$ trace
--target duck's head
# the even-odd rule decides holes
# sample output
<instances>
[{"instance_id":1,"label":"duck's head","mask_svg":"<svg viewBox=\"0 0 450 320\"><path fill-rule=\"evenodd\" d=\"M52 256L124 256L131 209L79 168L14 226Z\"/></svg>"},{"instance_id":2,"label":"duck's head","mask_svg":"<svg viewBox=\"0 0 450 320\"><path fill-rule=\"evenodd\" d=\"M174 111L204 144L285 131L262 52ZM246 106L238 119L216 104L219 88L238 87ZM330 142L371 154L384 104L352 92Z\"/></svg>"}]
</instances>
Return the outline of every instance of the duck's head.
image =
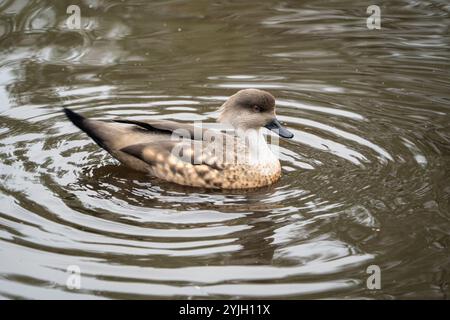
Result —
<instances>
[{"instance_id":1,"label":"duck's head","mask_svg":"<svg viewBox=\"0 0 450 320\"><path fill-rule=\"evenodd\" d=\"M275 98L269 93L265 91L256 89L245 89L239 91L233 95L221 106L218 121L222 123L231 125L237 130L259 129L264 127L276 133L283 138L292 138L293 134L281 125L279 121L277 120L275 110Z\"/></svg>"}]
</instances>

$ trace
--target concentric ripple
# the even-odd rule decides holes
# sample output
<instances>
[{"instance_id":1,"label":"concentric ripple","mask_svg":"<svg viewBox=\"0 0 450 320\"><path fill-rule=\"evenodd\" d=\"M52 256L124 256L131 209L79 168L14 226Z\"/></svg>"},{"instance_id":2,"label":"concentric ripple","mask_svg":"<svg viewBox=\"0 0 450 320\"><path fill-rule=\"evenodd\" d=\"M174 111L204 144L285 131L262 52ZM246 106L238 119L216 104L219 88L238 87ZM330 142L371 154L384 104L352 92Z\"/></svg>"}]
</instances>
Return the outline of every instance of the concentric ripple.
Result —
<instances>
[{"instance_id":1,"label":"concentric ripple","mask_svg":"<svg viewBox=\"0 0 450 320\"><path fill-rule=\"evenodd\" d=\"M449 206L450 96L448 92L450 67L448 33L438 25L448 23L448 5L407 6L400 0L382 8L390 17L379 34L365 29L365 17L356 17L351 2L269 3L259 7L233 2L208 8L186 1L151 4L139 2L83 3L81 13L85 13L82 32L68 30L64 24L66 1L33 3L7 1L0 6L0 122L0 298L234 298L446 298L449 292ZM256 190L216 191L177 186L124 168L64 118L61 107L69 107L89 117L215 122L218 107L235 91L251 87L268 90L277 97L277 115L295 135L292 140L279 141L283 175L277 184ZM366 287L368 265L379 265L382 271L382 290L372 291ZM74 265L81 271L81 287L75 290L66 285ZM431 29L416 21L426 13L435 23Z\"/></svg>"}]
</instances>

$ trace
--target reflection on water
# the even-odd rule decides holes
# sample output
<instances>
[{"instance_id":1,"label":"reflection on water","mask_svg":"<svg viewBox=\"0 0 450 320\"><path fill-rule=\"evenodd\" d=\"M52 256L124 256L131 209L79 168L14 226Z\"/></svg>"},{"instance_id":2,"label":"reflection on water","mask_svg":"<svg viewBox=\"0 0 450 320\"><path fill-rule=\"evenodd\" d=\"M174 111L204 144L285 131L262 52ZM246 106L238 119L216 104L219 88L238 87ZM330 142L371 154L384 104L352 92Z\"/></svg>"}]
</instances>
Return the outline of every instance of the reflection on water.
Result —
<instances>
[{"instance_id":1,"label":"reflection on water","mask_svg":"<svg viewBox=\"0 0 450 320\"><path fill-rule=\"evenodd\" d=\"M80 1L82 30L69 30L66 25L68 1L6 1L0 3L0 298L246 298L253 297L294 298L448 298L449 289L449 208L450 100L449 89L450 69L449 6L444 2L391 1L382 7L382 30L366 29L366 6L347 1L267 1L257 6L243 2L172 1L152 3L144 1ZM283 178L273 186L248 191L212 191L178 186L132 172L121 166L64 118L60 107L70 107L92 117L141 119L146 118L214 122L218 105L238 89L251 87L269 90L277 97L279 116L295 134L294 140L280 142ZM382 290L366 289L367 265L379 265L382 273ZM67 289L68 266L80 266L83 282L79 290Z\"/></svg>"}]
</instances>

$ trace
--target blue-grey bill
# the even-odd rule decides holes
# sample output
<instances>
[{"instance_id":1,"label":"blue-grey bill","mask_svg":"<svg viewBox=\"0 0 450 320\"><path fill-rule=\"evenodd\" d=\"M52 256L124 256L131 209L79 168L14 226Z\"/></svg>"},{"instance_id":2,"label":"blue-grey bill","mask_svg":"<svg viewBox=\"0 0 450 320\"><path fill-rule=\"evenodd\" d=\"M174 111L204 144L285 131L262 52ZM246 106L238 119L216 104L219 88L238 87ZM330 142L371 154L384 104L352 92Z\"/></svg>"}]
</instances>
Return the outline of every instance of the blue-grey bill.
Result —
<instances>
[{"instance_id":1,"label":"blue-grey bill","mask_svg":"<svg viewBox=\"0 0 450 320\"><path fill-rule=\"evenodd\" d=\"M274 132L280 136L284 138L290 139L291 138L294 136L293 133L288 130L282 126L280 122L276 119L274 119L265 125L265 129L266 128Z\"/></svg>"}]
</instances>

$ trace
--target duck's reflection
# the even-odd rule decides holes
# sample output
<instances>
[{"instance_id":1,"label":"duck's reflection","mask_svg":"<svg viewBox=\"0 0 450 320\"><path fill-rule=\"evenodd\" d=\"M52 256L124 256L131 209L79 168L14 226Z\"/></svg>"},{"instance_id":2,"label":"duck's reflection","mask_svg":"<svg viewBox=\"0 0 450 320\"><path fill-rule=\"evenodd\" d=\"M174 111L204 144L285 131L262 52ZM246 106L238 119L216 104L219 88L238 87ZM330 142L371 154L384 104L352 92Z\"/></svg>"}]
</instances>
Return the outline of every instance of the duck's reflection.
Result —
<instances>
[{"instance_id":1,"label":"duck's reflection","mask_svg":"<svg viewBox=\"0 0 450 320\"><path fill-rule=\"evenodd\" d=\"M80 191L87 190L94 191L95 197L111 201L124 203L127 207L123 213L115 212L123 218L130 208L155 208L173 215L192 212L198 215L197 221L187 223L182 220L178 224L145 223L140 226L176 228L184 229L189 228L206 228L223 227L224 233L216 238L223 239L232 238L234 247L239 249L219 254L209 251L207 256L198 257L198 263L204 263L205 258L209 264L226 265L267 265L272 263L275 248L272 244L275 229L279 227L274 219L270 218L271 213L282 206L278 203L265 203L261 201L267 199L276 189L276 185L255 189L229 190L214 190L190 187L173 184L133 170L121 165L110 164L92 168L88 168L81 171L77 183ZM218 221L209 219L206 223L201 214L218 213ZM238 232L226 233L227 227L233 228L237 226L241 227ZM199 241L199 236L191 239L184 238L180 241ZM223 219L223 215L234 214L233 219ZM212 236L205 234L204 239ZM192 264L197 264L194 258Z\"/></svg>"}]
</instances>

